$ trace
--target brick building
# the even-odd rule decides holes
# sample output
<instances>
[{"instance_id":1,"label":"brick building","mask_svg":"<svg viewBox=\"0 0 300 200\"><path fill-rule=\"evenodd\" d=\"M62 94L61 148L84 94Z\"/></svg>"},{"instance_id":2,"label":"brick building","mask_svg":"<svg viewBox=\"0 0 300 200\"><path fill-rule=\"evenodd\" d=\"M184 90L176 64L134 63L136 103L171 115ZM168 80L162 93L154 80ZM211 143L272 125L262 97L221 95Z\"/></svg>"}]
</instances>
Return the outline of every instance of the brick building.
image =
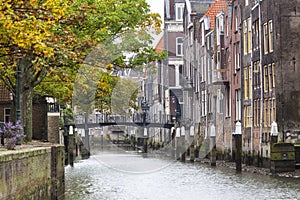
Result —
<instances>
[{"instance_id":1,"label":"brick building","mask_svg":"<svg viewBox=\"0 0 300 200\"><path fill-rule=\"evenodd\" d=\"M33 127L33 136L32 136L34 140L51 141L58 142L58 131L60 123L59 118L59 114L57 108L54 104L48 104L45 97L39 95L35 95L33 99L33 109L32 113ZM13 96L11 92L2 84L0 84L0 122L15 122L15 113L14 115L15 107L13 101Z\"/></svg>"},{"instance_id":2,"label":"brick building","mask_svg":"<svg viewBox=\"0 0 300 200\"><path fill-rule=\"evenodd\" d=\"M235 131L237 121L242 123L243 147L244 153L266 158L270 158L271 133L272 123L277 122L279 129L279 136L278 141L295 142L300 141L299 130L300 115L299 102L299 90L300 84L298 63L299 59L299 15L299 0L288 1L256 0L216 0L207 10L204 14L196 10L191 9L193 4L200 4L201 1L186 1L184 24L184 62L183 71L184 77L188 80L183 93L184 101L183 118L190 118L195 124L200 123L199 133L205 138L210 135L213 129L217 139L217 148L223 151L232 150L235 144L232 135ZM201 139L198 134L197 140Z\"/></svg>"}]
</instances>

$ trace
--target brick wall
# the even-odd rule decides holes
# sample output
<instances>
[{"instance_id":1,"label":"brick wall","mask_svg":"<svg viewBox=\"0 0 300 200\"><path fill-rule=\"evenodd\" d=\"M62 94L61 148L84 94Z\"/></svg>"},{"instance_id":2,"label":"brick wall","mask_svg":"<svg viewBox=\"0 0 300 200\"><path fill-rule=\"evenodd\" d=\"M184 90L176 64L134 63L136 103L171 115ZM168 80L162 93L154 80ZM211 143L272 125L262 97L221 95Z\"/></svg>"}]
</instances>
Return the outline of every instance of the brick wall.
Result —
<instances>
[{"instance_id":1,"label":"brick wall","mask_svg":"<svg viewBox=\"0 0 300 200\"><path fill-rule=\"evenodd\" d=\"M60 124L59 113L48 113L48 141L52 143L59 143L59 130Z\"/></svg>"},{"instance_id":2,"label":"brick wall","mask_svg":"<svg viewBox=\"0 0 300 200\"><path fill-rule=\"evenodd\" d=\"M40 101L34 101L33 104L32 120L33 122L33 139L40 140L46 140L47 138L47 105L45 100L44 99L40 99Z\"/></svg>"}]
</instances>

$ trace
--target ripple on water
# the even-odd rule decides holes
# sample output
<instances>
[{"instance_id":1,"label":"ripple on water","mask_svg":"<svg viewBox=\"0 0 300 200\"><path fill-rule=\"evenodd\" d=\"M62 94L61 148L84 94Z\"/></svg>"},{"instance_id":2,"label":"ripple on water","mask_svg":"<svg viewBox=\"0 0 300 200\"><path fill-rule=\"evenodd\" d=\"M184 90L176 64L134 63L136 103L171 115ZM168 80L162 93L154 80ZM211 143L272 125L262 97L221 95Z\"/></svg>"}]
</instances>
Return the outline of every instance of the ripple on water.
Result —
<instances>
[{"instance_id":1,"label":"ripple on water","mask_svg":"<svg viewBox=\"0 0 300 200\"><path fill-rule=\"evenodd\" d=\"M233 171L219 168L214 168L204 165L175 162L153 158L143 158L141 155L133 154L127 157L126 153L117 154L113 153L106 153L94 156L87 160L76 163L74 168L66 167L66 196L61 199L70 200L92 200L96 199L111 200L170 200L168 199L177 200L200 200L205 199L212 200L216 199L229 200L247 199L251 200L278 199L299 199L300 195L300 182L289 179L280 179L272 177L255 175L246 173L237 174ZM109 161L107 164L102 161ZM160 167L155 170L155 167Z\"/></svg>"}]
</instances>

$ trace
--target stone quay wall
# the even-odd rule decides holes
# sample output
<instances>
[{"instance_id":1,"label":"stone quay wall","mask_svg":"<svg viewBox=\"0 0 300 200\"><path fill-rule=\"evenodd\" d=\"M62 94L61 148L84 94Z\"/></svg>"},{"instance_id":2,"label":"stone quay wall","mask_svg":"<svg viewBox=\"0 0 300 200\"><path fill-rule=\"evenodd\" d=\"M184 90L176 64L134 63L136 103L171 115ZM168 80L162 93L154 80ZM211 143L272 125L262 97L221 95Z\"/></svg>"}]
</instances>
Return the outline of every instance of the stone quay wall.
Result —
<instances>
[{"instance_id":1,"label":"stone quay wall","mask_svg":"<svg viewBox=\"0 0 300 200\"><path fill-rule=\"evenodd\" d=\"M47 147L35 147L10 151L0 151L0 199L11 200L16 200L20 199L25 200L41 199L46 200L55 199L64 194L65 185L64 180L64 147L60 145L54 145Z\"/></svg>"}]
</instances>

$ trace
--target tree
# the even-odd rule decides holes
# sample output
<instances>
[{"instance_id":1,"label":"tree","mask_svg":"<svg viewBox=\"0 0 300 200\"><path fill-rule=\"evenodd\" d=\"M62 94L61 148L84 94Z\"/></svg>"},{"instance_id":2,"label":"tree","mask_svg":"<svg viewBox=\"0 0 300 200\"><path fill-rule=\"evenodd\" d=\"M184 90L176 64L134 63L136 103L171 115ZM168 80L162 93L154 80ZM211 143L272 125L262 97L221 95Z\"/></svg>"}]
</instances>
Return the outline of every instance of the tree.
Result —
<instances>
[{"instance_id":1,"label":"tree","mask_svg":"<svg viewBox=\"0 0 300 200\"><path fill-rule=\"evenodd\" d=\"M32 0L25 1L19 0L0 0L0 74L2 79L16 98L16 78L15 74L18 64L21 70L21 98L22 106L21 121L25 126L25 132L29 142L32 138L32 103L33 89L38 86L39 91L43 90L48 92L52 92L55 96L60 96L65 100L70 99L72 81L76 80L74 72L81 68L80 64L105 69L112 63L124 64L122 52L126 49L126 45L120 45L115 40L125 38L126 33L134 34L138 36L150 27L158 30L160 26L161 22L158 14L153 14L149 13L149 6L145 0ZM114 56L96 63L84 58L100 44L111 44L109 52ZM145 50L154 52L148 45L141 47L142 44L150 44L147 38L135 37L130 41L138 41L139 46L130 50L140 54ZM56 80L63 82L67 80L67 88L57 85ZM44 81L44 85L39 85ZM63 98L63 94L67 94Z\"/></svg>"},{"instance_id":2,"label":"tree","mask_svg":"<svg viewBox=\"0 0 300 200\"><path fill-rule=\"evenodd\" d=\"M20 98L22 103L21 121L25 128L25 132L27 136L27 140L31 141L32 135L32 108L33 88L41 82L46 75L48 70L53 66L57 66L57 62L60 60L62 55L69 55L64 51L68 49L57 48L57 43L53 42L56 38L65 41L61 35L53 34L56 29L56 25L65 15L68 8L67 2L57 0L35 1L33 0L29 1L7 0L9 1L0 0L0 7L0 73L3 81L14 95L16 98L16 80L15 73L17 70L17 65L20 70L21 78Z\"/></svg>"}]
</instances>

